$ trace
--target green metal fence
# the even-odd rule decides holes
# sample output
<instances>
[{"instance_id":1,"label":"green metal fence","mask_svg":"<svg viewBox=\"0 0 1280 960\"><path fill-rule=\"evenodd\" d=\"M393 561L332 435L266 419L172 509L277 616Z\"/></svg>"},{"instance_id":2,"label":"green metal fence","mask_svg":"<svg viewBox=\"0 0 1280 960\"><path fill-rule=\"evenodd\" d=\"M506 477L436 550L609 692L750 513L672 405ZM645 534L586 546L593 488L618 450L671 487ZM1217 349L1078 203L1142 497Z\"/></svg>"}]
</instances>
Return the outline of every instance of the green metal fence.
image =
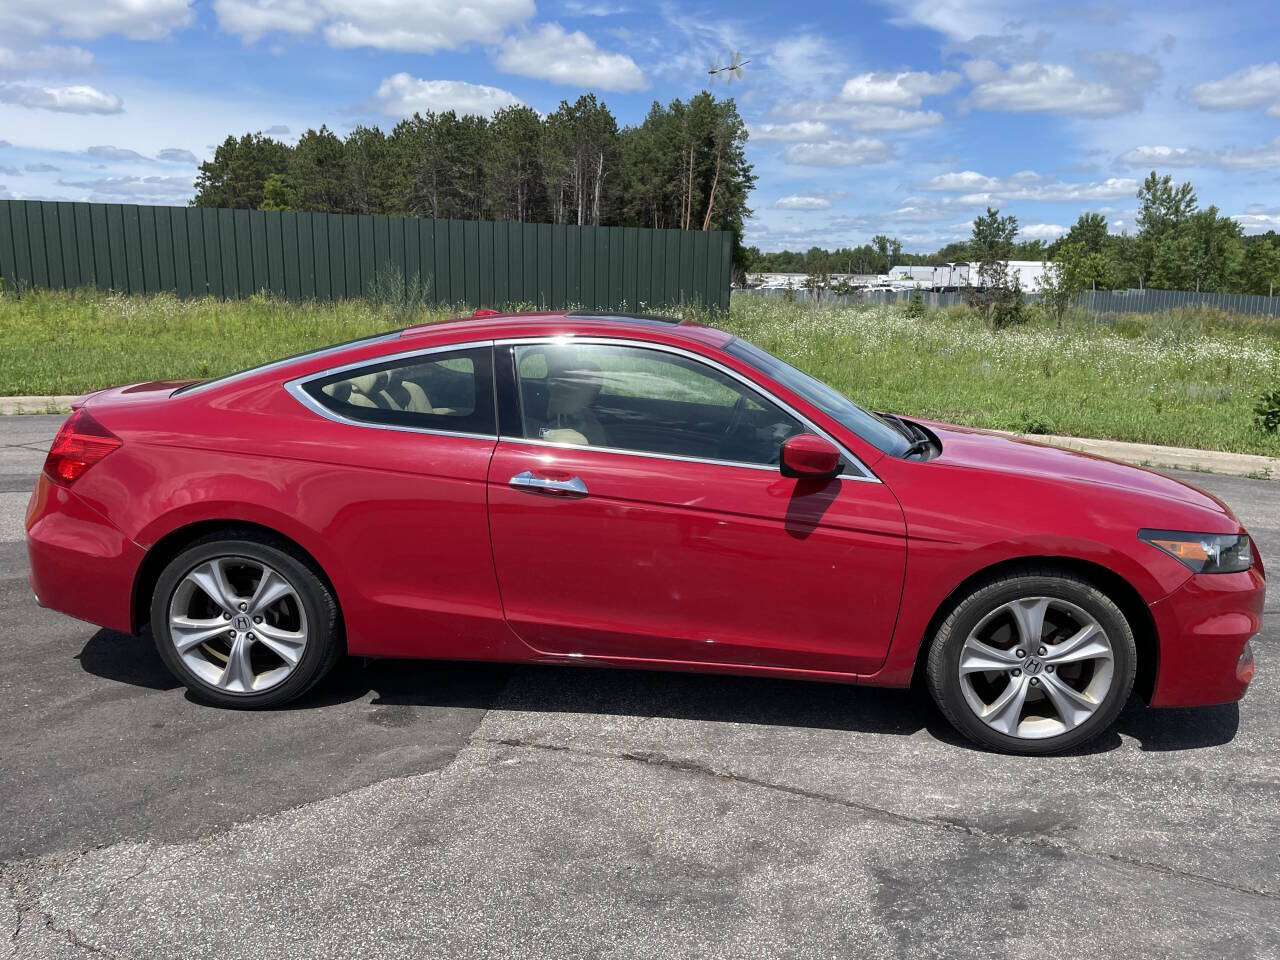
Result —
<instances>
[{"instance_id":1,"label":"green metal fence","mask_svg":"<svg viewBox=\"0 0 1280 960\"><path fill-rule=\"evenodd\" d=\"M68 289L88 286L129 293L169 292L233 298L264 292L292 299L336 299L389 294L388 287L424 291L429 301L483 306L530 303L546 308L631 309L689 303L728 309L732 248L731 233L406 218L397 217L46 201L0 200L0 278L6 287Z\"/></svg>"}]
</instances>

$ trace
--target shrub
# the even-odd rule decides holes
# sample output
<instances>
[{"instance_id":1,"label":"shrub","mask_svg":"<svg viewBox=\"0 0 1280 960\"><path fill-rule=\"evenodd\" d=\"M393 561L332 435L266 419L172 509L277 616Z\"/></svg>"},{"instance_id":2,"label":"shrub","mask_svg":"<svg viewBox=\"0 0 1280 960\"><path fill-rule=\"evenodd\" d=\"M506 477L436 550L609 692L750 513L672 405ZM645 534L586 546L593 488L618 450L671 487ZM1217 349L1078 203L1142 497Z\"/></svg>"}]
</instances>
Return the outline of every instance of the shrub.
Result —
<instances>
[{"instance_id":1,"label":"shrub","mask_svg":"<svg viewBox=\"0 0 1280 960\"><path fill-rule=\"evenodd\" d=\"M1255 425L1268 433L1274 433L1280 426L1280 390L1271 390L1262 394L1253 408Z\"/></svg>"},{"instance_id":2,"label":"shrub","mask_svg":"<svg viewBox=\"0 0 1280 960\"><path fill-rule=\"evenodd\" d=\"M922 294L919 288L914 288L908 300L904 311L907 318L916 321L924 319L927 313Z\"/></svg>"}]
</instances>

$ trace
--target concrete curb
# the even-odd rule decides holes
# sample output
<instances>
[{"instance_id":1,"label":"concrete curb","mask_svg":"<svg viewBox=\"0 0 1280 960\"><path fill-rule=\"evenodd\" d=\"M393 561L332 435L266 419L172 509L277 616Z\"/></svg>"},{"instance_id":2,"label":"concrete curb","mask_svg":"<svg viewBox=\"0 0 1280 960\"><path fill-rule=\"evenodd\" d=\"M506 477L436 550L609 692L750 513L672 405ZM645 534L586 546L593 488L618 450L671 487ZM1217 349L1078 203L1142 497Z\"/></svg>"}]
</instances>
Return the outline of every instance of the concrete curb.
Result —
<instances>
[{"instance_id":1,"label":"concrete curb","mask_svg":"<svg viewBox=\"0 0 1280 960\"><path fill-rule=\"evenodd\" d=\"M1264 479L1280 479L1280 459L1265 456L1095 439L1048 435L1012 434L1019 438L1071 450L1079 451L1135 465L1186 470Z\"/></svg>"},{"instance_id":2,"label":"concrete curb","mask_svg":"<svg viewBox=\"0 0 1280 960\"><path fill-rule=\"evenodd\" d=\"M70 395L68 396L14 396L0 397L0 415L68 413L73 402L83 395Z\"/></svg>"},{"instance_id":3,"label":"concrete curb","mask_svg":"<svg viewBox=\"0 0 1280 960\"><path fill-rule=\"evenodd\" d=\"M1009 434L1018 438L1062 448L1084 452L1135 465L1169 468L1255 478L1280 479L1280 458L1234 453L1096 439L1049 435ZM77 396L16 396L0 398L0 415L66 413Z\"/></svg>"}]
</instances>

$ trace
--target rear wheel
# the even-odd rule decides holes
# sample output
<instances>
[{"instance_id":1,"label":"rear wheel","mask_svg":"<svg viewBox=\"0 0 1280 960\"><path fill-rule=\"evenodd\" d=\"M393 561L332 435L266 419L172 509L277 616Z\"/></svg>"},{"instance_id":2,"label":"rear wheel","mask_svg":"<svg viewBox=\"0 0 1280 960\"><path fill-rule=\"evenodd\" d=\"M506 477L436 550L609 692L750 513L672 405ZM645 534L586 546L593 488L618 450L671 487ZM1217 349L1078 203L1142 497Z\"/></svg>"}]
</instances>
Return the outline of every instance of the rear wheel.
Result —
<instances>
[{"instance_id":1,"label":"rear wheel","mask_svg":"<svg viewBox=\"0 0 1280 960\"><path fill-rule=\"evenodd\" d=\"M1069 749L1093 738L1112 724L1130 696L1136 667L1136 647L1131 627L1117 605L1093 584L1069 572L1027 569L1006 574L981 585L959 603L939 628L928 655L927 676L930 691L944 714L959 731L983 746L1012 753L1045 754Z\"/></svg>"},{"instance_id":2,"label":"rear wheel","mask_svg":"<svg viewBox=\"0 0 1280 960\"><path fill-rule=\"evenodd\" d=\"M310 564L267 539L247 532L230 536L216 535L196 542L171 561L160 576L152 599L151 624L158 651L171 671L198 699L220 706L247 708L271 707L296 698L312 687L335 664L341 648L336 604L329 588Z\"/></svg>"}]
</instances>

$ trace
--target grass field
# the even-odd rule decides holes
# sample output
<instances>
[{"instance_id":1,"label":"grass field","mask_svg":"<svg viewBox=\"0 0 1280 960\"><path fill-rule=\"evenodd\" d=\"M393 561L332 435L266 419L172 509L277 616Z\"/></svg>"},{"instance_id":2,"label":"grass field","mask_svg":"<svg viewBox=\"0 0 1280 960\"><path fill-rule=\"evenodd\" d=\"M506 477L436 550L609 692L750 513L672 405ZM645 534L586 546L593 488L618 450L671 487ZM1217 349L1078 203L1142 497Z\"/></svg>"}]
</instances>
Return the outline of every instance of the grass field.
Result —
<instances>
[{"instance_id":1,"label":"grass field","mask_svg":"<svg viewBox=\"0 0 1280 960\"><path fill-rule=\"evenodd\" d=\"M1280 388L1280 328L1274 320L1202 314L1127 317L1104 324L1074 318L1061 333L1041 317L1013 330L991 331L965 311L940 312L912 320L899 308L819 308L764 299L736 298L729 317L718 323L832 384L865 406L980 426L1256 453L1280 456L1280 437L1253 426L1252 407L1263 391ZM76 394L109 385L146 379L214 376L296 352L369 333L457 314L457 310L412 310L360 301L298 304L260 298L236 302L36 292L18 296L0 294L0 395Z\"/></svg>"}]
</instances>

